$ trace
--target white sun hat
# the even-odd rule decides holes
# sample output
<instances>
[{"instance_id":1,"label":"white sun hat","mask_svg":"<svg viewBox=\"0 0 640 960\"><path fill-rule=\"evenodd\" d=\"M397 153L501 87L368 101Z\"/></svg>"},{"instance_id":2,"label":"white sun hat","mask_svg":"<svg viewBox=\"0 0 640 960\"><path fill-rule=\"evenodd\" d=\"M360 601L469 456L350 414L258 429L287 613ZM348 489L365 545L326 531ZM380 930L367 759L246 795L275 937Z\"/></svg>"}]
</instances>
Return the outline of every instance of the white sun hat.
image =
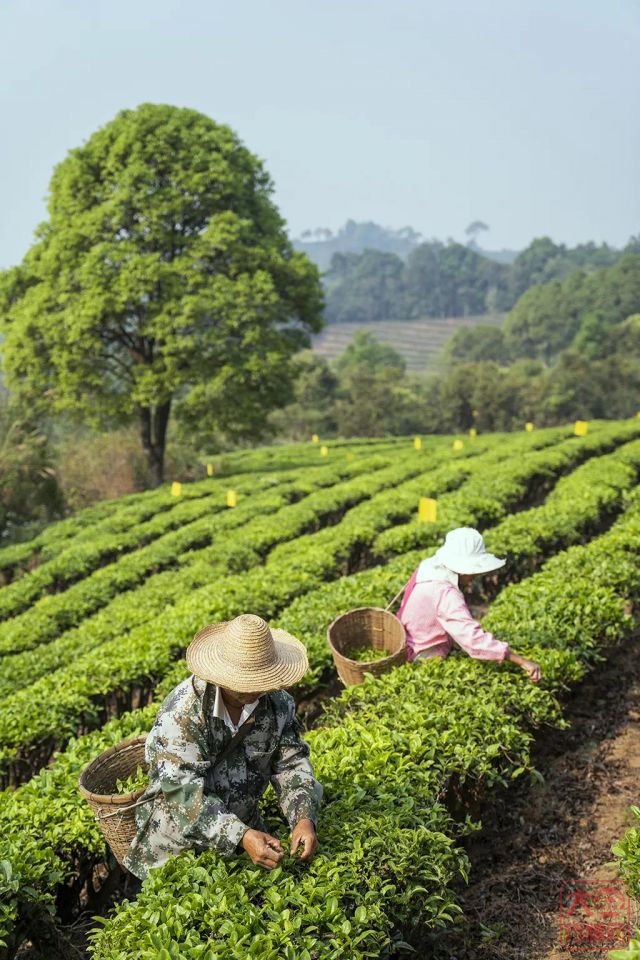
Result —
<instances>
[{"instance_id":1,"label":"white sun hat","mask_svg":"<svg viewBox=\"0 0 640 960\"><path fill-rule=\"evenodd\" d=\"M305 647L296 637L281 629L273 629L259 616L252 614L243 614L230 621L208 625L198 632L186 652L187 664L192 673L204 680L241 693L256 693L285 688L298 682L308 670L309 666Z\"/></svg>"},{"instance_id":2,"label":"white sun hat","mask_svg":"<svg viewBox=\"0 0 640 960\"><path fill-rule=\"evenodd\" d=\"M452 530L446 536L444 545L437 551L434 557L435 561L443 565L458 574L465 575L486 573L501 568L506 562L487 551L481 534L474 528L464 527Z\"/></svg>"}]
</instances>

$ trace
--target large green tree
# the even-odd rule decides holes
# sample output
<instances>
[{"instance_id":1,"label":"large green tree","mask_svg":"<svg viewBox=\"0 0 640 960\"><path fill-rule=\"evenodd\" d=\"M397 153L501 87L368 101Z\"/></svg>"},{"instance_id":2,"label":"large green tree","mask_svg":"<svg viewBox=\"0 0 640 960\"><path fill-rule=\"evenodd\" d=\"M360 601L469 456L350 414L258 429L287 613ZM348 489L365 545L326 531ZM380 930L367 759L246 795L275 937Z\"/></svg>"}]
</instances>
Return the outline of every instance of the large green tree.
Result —
<instances>
[{"instance_id":1,"label":"large green tree","mask_svg":"<svg viewBox=\"0 0 640 960\"><path fill-rule=\"evenodd\" d=\"M134 110L124 110L55 168L50 187L47 218L21 265L0 276L0 316L5 338L3 350L7 384L21 401L101 425L137 417L153 481L162 482L167 423L173 409L192 437L202 440L215 431L237 440L262 434L267 425L267 412L292 400L292 357L321 326L322 296L317 268L288 241L284 222L271 198L273 185L263 165L229 128L196 111L146 103Z\"/></svg>"}]
</instances>

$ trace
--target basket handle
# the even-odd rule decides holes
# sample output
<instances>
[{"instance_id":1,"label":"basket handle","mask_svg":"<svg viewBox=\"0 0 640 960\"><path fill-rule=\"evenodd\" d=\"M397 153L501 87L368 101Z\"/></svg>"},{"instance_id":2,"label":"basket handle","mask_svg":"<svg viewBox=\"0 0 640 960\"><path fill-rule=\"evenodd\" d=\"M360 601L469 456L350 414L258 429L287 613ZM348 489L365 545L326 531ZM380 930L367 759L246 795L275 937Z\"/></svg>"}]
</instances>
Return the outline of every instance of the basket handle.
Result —
<instances>
[{"instance_id":1,"label":"basket handle","mask_svg":"<svg viewBox=\"0 0 640 960\"><path fill-rule=\"evenodd\" d=\"M155 799L157 792L148 797L144 797L130 804L121 806L115 811L105 814L102 813L98 814L98 819L103 820L125 812L138 806L149 802Z\"/></svg>"},{"instance_id":2,"label":"basket handle","mask_svg":"<svg viewBox=\"0 0 640 960\"><path fill-rule=\"evenodd\" d=\"M389 611L390 609L405 590L410 580L408 580L400 589L397 593L385 608L385 611Z\"/></svg>"}]
</instances>

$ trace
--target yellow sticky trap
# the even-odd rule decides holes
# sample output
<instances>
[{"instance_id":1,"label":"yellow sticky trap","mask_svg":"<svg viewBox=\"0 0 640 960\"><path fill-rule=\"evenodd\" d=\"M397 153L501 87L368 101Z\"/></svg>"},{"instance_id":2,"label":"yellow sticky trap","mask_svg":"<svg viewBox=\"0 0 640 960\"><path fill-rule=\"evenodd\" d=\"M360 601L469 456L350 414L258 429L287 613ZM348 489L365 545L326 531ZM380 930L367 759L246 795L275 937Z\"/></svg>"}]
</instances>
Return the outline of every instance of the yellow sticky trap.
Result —
<instances>
[{"instance_id":1,"label":"yellow sticky trap","mask_svg":"<svg viewBox=\"0 0 640 960\"><path fill-rule=\"evenodd\" d=\"M437 500L432 498L420 497L418 515L419 522L436 522L437 516Z\"/></svg>"},{"instance_id":2,"label":"yellow sticky trap","mask_svg":"<svg viewBox=\"0 0 640 960\"><path fill-rule=\"evenodd\" d=\"M588 431L588 422L579 420L575 422L574 431L575 435L579 437L583 437L587 435Z\"/></svg>"},{"instance_id":3,"label":"yellow sticky trap","mask_svg":"<svg viewBox=\"0 0 640 960\"><path fill-rule=\"evenodd\" d=\"M328 447L323 445L320 450L321 455L324 457L328 456L328 451L329 453Z\"/></svg>"},{"instance_id":4,"label":"yellow sticky trap","mask_svg":"<svg viewBox=\"0 0 640 960\"><path fill-rule=\"evenodd\" d=\"M414 448L419 451L422 447L422 442L421 437L417 436L415 436L413 442Z\"/></svg>"},{"instance_id":5,"label":"yellow sticky trap","mask_svg":"<svg viewBox=\"0 0 640 960\"><path fill-rule=\"evenodd\" d=\"M477 429L473 427L469 429L469 435L472 439L477 437Z\"/></svg>"},{"instance_id":6,"label":"yellow sticky trap","mask_svg":"<svg viewBox=\"0 0 640 960\"><path fill-rule=\"evenodd\" d=\"M176 497L181 496L181 488L182 486L180 482L174 481L171 486L171 494Z\"/></svg>"},{"instance_id":7,"label":"yellow sticky trap","mask_svg":"<svg viewBox=\"0 0 640 960\"><path fill-rule=\"evenodd\" d=\"M534 429L534 425L532 422L528 422L525 424L525 428L526 432L532 432Z\"/></svg>"},{"instance_id":8,"label":"yellow sticky trap","mask_svg":"<svg viewBox=\"0 0 640 960\"><path fill-rule=\"evenodd\" d=\"M464 445L462 440L458 439L453 441L452 447L454 451L459 451L463 449Z\"/></svg>"},{"instance_id":9,"label":"yellow sticky trap","mask_svg":"<svg viewBox=\"0 0 640 960\"><path fill-rule=\"evenodd\" d=\"M207 463L206 467L207 471L207 475L210 477L214 474L214 469L213 464L209 463Z\"/></svg>"},{"instance_id":10,"label":"yellow sticky trap","mask_svg":"<svg viewBox=\"0 0 640 960\"><path fill-rule=\"evenodd\" d=\"M312 437L312 443L317 444L319 441L319 437L317 434L313 434Z\"/></svg>"},{"instance_id":11,"label":"yellow sticky trap","mask_svg":"<svg viewBox=\"0 0 640 960\"><path fill-rule=\"evenodd\" d=\"M237 495L235 490L229 489L227 492L226 503L227 507L236 507L237 503Z\"/></svg>"}]
</instances>

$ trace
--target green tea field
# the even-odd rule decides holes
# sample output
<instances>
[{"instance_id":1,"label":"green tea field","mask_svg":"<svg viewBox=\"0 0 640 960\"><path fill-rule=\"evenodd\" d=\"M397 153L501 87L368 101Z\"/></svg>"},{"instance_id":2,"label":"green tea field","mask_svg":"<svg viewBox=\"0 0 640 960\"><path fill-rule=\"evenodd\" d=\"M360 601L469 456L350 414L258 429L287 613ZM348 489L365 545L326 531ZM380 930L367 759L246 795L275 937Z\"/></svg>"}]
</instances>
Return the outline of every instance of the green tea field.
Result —
<instances>
[{"instance_id":1,"label":"green tea field","mask_svg":"<svg viewBox=\"0 0 640 960\"><path fill-rule=\"evenodd\" d=\"M531 749L544 730L564 727L564 698L637 629L640 580L640 418L626 421L590 421L587 436L575 436L573 425L510 434L424 437L418 450L410 437L342 442L278 446L227 455L214 462L214 474L172 492L170 482L153 491L104 502L51 525L35 538L0 551L0 957L83 957L71 944L74 921L85 917L90 954L97 960L334 960L433 955L429 946L461 916L458 887L472 872L466 846L479 797L486 804L510 783L536 782ZM253 612L302 639L312 667L294 693L317 777L326 788L319 824L320 851L307 867L289 855L271 874L253 865L246 856L226 860L212 852L183 854L150 873L139 892L130 894L77 783L80 770L104 748L149 729L164 695L187 675L184 650L201 626ZM542 666L543 681L536 687L513 664L482 661L461 655L409 664L345 690L338 685L325 632L336 615L359 606L386 606L421 559L439 546L449 528L477 526L491 551L508 559L500 574L482 579L471 602L481 605L485 627ZM619 854L636 891L640 888L640 830L621 840ZM418 521L419 497L437 499L437 522ZM270 793L266 816L284 841L287 832ZM232 489L237 506L226 506Z\"/></svg>"}]
</instances>

